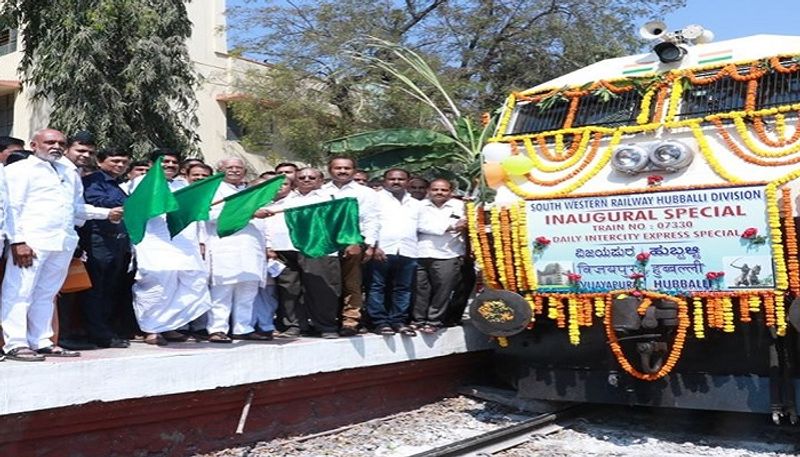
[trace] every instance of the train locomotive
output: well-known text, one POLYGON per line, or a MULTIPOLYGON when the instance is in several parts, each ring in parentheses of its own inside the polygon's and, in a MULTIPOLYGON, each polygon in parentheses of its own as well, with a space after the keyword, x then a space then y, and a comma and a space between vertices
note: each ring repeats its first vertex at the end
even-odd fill
POLYGON ((715 42, 709 32, 695 24, 670 33, 664 23, 650 22, 639 31, 654 44, 648 53, 604 60, 510 96, 504 104, 495 133, 482 151, 484 180, 497 191, 493 202, 468 204, 470 244, 485 286, 468 310, 477 328, 498 339, 493 368, 525 398, 768 413, 774 421, 797 423, 800 386, 797 334, 800 324, 800 269, 796 221, 800 183, 800 36, 761 35, 715 42))

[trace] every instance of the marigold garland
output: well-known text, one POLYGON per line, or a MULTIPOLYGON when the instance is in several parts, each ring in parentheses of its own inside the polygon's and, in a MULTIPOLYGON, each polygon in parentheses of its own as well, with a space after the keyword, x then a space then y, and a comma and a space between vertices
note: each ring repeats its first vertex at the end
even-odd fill
POLYGON ((511 242, 507 249, 513 254, 513 261, 514 273, 517 280, 516 287, 517 290, 522 290, 526 289, 523 264, 524 260, 522 256, 524 249, 520 249, 520 234, 519 213, 519 209, 518 205, 513 205, 505 212, 508 214, 511 231, 511 242))
POLYGON ((800 261, 798 258, 798 248, 796 227, 795 223, 792 190, 788 187, 782 187, 782 212, 786 237, 785 243, 786 251, 786 257, 789 285, 789 290, 795 297, 800 296, 800 261))
POLYGON ((505 268, 505 283, 506 289, 513 291, 517 290, 515 270, 515 259, 512 241, 512 228, 509 214, 507 210, 499 209, 500 230, 499 235, 500 235, 501 245, 500 247, 503 253, 504 262, 498 262, 498 268, 505 268))
POLYGON ((565 181, 581 173, 586 167, 595 158, 602 137, 602 133, 594 133, 592 144, 588 151, 584 160, 576 169, 561 177, 553 180, 548 181, 540 180, 531 175, 531 173, 526 173, 525 176, 529 181, 538 185, 547 186, 553 186, 565 181))
POLYGON ((667 115, 665 121, 670 122, 674 120, 678 112, 678 108, 682 97, 684 83, 680 79, 676 79, 673 83, 670 98, 667 115))
POLYGON ((800 139, 800 117, 798 117, 797 124, 793 135, 788 141, 785 137, 786 132, 785 117, 782 113, 776 113, 774 117, 775 119, 775 131, 776 141, 770 138, 766 131, 763 116, 758 116, 752 117, 753 127, 759 139, 768 146, 775 148, 780 148, 784 147, 788 144, 792 144, 800 139))
POLYGON ((480 250, 474 250, 475 254, 480 254, 483 265, 483 276, 486 282, 490 287, 497 288, 502 288, 497 280, 497 276, 495 272, 495 264, 491 254, 491 250, 486 227, 485 220, 486 210, 482 207, 476 209, 476 230, 479 241, 479 246, 480 250))
MULTIPOLYGON (((531 249, 529 241, 527 221, 526 206, 524 201, 518 202, 519 226, 519 252, 521 253, 526 282, 529 293, 527 298, 532 297, 531 292, 535 290, 538 286, 538 282, 531 249)), ((534 310, 537 308, 534 305, 534 310)))
POLYGON ((699 297, 692 297, 693 309, 693 330, 694 334, 697 339, 701 339, 705 338, 704 327, 704 317, 702 299, 699 297))
POLYGON ((775 296, 772 294, 764 294, 761 299, 761 303, 763 306, 765 319, 765 323, 767 327, 771 327, 775 326, 775 296))
POLYGON ((704 157, 712 170, 723 179, 732 183, 738 183, 742 182, 740 179, 732 175, 724 168, 721 165, 714 155, 705 137, 704 136, 699 123, 696 122, 691 124, 691 129, 700 149, 701 153, 704 157))
MULTIPOLYGON (((569 151, 565 151, 566 160, 556 165, 547 165, 541 160, 535 150, 531 140, 527 138, 522 141, 529 156, 534 164, 534 168, 543 172, 555 172, 564 170, 572 166, 583 157, 590 139, 590 135, 585 135, 576 135, 574 139, 581 139, 577 142, 573 141, 574 151, 572 145, 569 151)), ((543 148, 547 149, 546 141, 543 148)), ((540 151, 542 147, 540 144, 540 151)))
POLYGON ((503 248, 502 231, 500 219, 500 208, 496 205, 490 209, 490 226, 491 226, 494 255, 499 286, 502 288, 508 289, 508 284, 506 264, 505 253, 503 248))
POLYGON ((735 331, 733 305, 732 301, 730 297, 724 297, 720 300, 722 305, 720 306, 722 317, 722 324, 723 332, 729 333, 733 333, 735 331))
POLYGON ((785 296, 781 293, 777 293, 774 298, 775 314, 775 318, 776 332, 778 336, 786 336, 787 326, 785 304, 785 296))
POLYGON ((778 151, 765 149, 756 144, 749 133, 742 116, 733 117, 735 127, 739 135, 748 149, 758 156, 771 158, 784 157, 800 151, 800 142, 797 142, 800 137, 800 129, 795 132, 795 135, 786 143, 788 144, 797 143, 792 146, 778 151))
POLYGON ((794 164, 800 162, 800 156, 789 159, 777 161, 768 161, 751 156, 747 154, 734 142, 722 123, 721 119, 714 119, 712 122, 729 150, 733 152, 736 156, 745 161, 761 166, 782 166, 794 164))
POLYGON ((743 295, 737 296, 739 309, 740 321, 743 323, 747 323, 751 322, 749 301, 751 297, 743 295))
MULTIPOLYGON (((678 304, 678 323, 674 340, 670 352, 661 368, 655 373, 643 373, 635 369, 627 359, 622 349, 612 324, 612 306, 608 305, 605 311, 604 321, 606 333, 611 350, 620 366, 630 375, 640 380, 653 381, 661 378, 670 373, 678 361, 684 347, 687 330, 690 324, 687 301, 682 298, 649 291, 641 291, 644 295, 650 298, 659 298, 671 300, 678 304)), ((627 291, 612 291, 609 295, 616 295, 627 291)))
POLYGON ((568 300, 568 311, 569 315, 568 326, 568 332, 570 344, 577 346, 580 342, 580 332, 579 327, 581 323, 581 318, 582 314, 580 313, 578 305, 579 303, 577 297, 574 295, 569 295, 568 300))
POLYGON ((570 102, 569 105, 562 128, 571 128, 575 118, 578 108, 581 97, 575 96, 570 98, 570 102))
POLYGON ((646 92, 643 97, 640 106, 640 111, 636 119, 636 123, 640 125, 648 123, 650 120, 650 111, 651 103, 652 99, 656 92, 656 87, 653 87, 646 92))

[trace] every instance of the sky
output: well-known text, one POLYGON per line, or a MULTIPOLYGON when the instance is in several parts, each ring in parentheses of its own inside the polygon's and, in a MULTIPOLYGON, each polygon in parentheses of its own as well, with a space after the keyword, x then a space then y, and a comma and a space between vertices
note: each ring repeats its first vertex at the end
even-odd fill
POLYGON ((664 18, 669 31, 679 30, 690 24, 697 24, 714 33, 715 37, 714 41, 718 41, 760 34, 791 35, 800 35, 800 0, 687 0, 687 5, 664 18))
MULTIPOLYGON (((669 30, 674 31, 691 24, 698 24, 713 32, 717 41, 759 34, 800 35, 800 0, 687 0, 685 7, 677 10, 664 18, 669 30)), ((248 0, 226 0, 229 6, 248 4, 248 0)), ((263 5, 271 2, 264 0, 249 0, 251 5, 263 5)))

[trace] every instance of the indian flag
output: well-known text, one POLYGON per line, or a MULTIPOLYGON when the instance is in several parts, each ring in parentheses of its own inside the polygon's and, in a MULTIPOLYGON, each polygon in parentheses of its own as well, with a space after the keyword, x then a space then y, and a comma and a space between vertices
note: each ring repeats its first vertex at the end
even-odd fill
POLYGON ((646 62, 639 62, 631 64, 625 65, 623 68, 623 75, 636 75, 645 73, 654 70, 656 61, 650 61, 646 62))
POLYGON ((716 51, 703 53, 698 55, 698 64, 706 64, 728 60, 733 58, 733 49, 725 49, 716 51))

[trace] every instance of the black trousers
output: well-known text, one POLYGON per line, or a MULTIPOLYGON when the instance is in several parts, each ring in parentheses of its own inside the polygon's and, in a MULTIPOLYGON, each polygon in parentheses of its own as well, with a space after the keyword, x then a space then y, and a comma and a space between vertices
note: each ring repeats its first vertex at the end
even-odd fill
POLYGON ((420 324, 427 324, 439 327, 443 326, 448 315, 452 296, 454 291, 461 280, 461 272, 462 260, 459 256, 455 258, 445 259, 421 258, 417 260, 416 283, 413 313, 413 322, 420 324))
POLYGON ((279 296, 278 316, 282 329, 297 328, 303 331, 307 330, 307 323, 309 319, 316 329, 323 332, 334 332, 338 329, 337 319, 341 289, 341 271, 338 257, 329 257, 309 258, 295 251, 278 251, 278 257, 286 266, 276 280, 279 296))
POLYGON ((92 288, 82 294, 79 300, 82 305, 84 325, 90 340, 95 341, 104 341, 117 337, 113 322, 125 319, 124 313, 133 313, 129 294, 125 290, 130 288, 127 270, 130 259, 130 242, 127 236, 106 235, 97 233, 90 233, 82 242, 82 246, 86 252, 87 256, 86 268, 92 283, 92 288))

